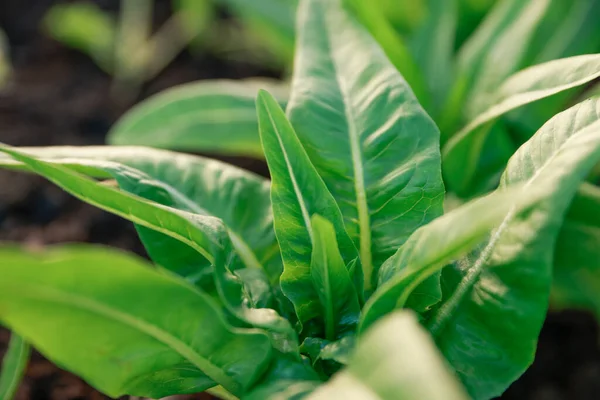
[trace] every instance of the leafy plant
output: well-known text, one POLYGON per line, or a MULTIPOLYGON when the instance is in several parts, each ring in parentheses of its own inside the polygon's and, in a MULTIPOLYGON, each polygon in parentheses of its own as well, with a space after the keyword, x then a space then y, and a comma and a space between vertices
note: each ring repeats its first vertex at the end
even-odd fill
MULTIPOLYGON (((552 117, 509 160, 498 189, 484 197, 462 202, 445 213, 440 132, 400 73, 385 46, 380 46, 353 5, 337 0, 302 0, 299 5, 295 68, 286 115, 279 99, 260 89, 256 102, 258 131, 272 181, 215 160, 140 147, 26 148, 0 147, 0 165, 39 174, 84 201, 134 222, 153 264, 119 252, 86 246, 68 246, 36 254, 9 247, 1 248, 0 320, 55 362, 78 374, 106 394, 156 397, 209 390, 218 395, 254 399, 277 398, 335 398, 354 394, 366 399, 487 399, 501 394, 531 363, 548 303, 557 238, 577 215, 569 206, 573 198, 594 210, 594 191, 582 184, 600 158, 600 97, 591 97, 552 117)), ((592 77, 596 55, 564 61, 569 66, 585 64, 567 79, 542 83, 545 93, 592 77)), ((118 129, 141 132, 157 114, 171 119, 170 103, 157 101, 118 129)), ((184 120, 189 122, 202 98, 189 100, 180 89, 171 94, 179 104, 189 104, 184 120)), ((200 91, 204 99, 216 98, 227 106, 233 97, 200 91)), ((501 99, 511 98, 516 92, 500 92, 501 99)), ((526 85, 524 98, 535 98, 526 85)), ((247 111, 247 100, 234 104, 247 111)), ((525 103, 511 99, 511 108, 525 103)))
MULTIPOLYGON (((394 65, 408 82, 427 112, 441 129, 443 179, 448 196, 447 208, 488 192, 498 186, 501 175, 513 153, 553 115, 599 93, 600 54, 587 54, 600 51, 600 26, 594 21, 600 10, 600 0, 569 2, 559 0, 442 0, 395 1, 379 0, 369 3, 353 0, 343 0, 355 17, 360 19, 383 48, 394 65)), ((161 112, 166 103, 174 110, 196 97, 203 101, 214 101, 203 93, 215 83, 201 82, 179 90, 186 93, 185 99, 171 93, 159 94, 127 113, 111 132, 108 142, 121 145, 140 144, 163 148, 262 157, 258 129, 248 119, 235 135, 219 133, 226 131, 231 121, 203 117, 198 114, 192 118, 185 112, 161 112), (147 129, 152 135, 140 130, 146 112, 162 116, 155 129, 147 129), (158 134, 158 127, 169 126, 158 134), (222 140, 214 140, 216 132, 222 140)), ((562 293, 560 304, 575 306, 597 304, 593 291, 577 286, 577 273, 591 274, 588 262, 574 261, 566 246, 559 246, 555 259, 569 260, 569 268, 554 267, 563 271, 553 292, 562 293), (571 282, 570 290, 558 288, 561 282, 571 282), (565 297, 569 293, 573 295, 572 302, 565 297)), ((225 89, 234 107, 230 119, 236 123, 239 107, 236 98, 247 92, 246 82, 237 82, 238 89, 225 89)), ((598 180, 599 163, 587 181, 598 180)), ((279 90, 277 97, 282 103, 290 96, 279 90)), ((226 101, 219 97, 214 103, 221 109, 226 101)), ((600 308, 593 307, 595 312, 600 313, 600 308)))

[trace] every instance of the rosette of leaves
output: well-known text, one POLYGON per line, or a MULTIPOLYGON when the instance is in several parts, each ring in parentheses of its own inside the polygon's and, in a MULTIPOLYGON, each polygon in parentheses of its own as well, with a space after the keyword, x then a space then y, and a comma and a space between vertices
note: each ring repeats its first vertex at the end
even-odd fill
MULTIPOLYGON (((259 90, 256 105, 261 144, 270 171, 271 181, 215 160, 140 147, 26 148, 0 147, 2 166, 42 175, 79 199, 134 222, 153 263, 107 249, 73 245, 32 253, 12 247, 0 248, 0 321, 14 331, 16 344, 24 341, 110 396, 131 395, 158 398, 169 395, 207 391, 224 398, 273 399, 291 398, 432 399, 487 399, 501 394, 532 362, 537 339, 546 312, 552 279, 553 251, 570 204, 600 156, 600 98, 592 97, 554 116, 510 158, 498 190, 445 212, 439 129, 371 33, 340 0, 301 0, 299 10, 295 68, 286 116, 278 101, 266 91, 259 90)), ((3 370, 3 380, 14 383, 24 354, 15 350, 3 370)))
MULTIPOLYGON (((442 174, 447 194, 446 208, 496 189, 512 155, 552 116, 600 93, 600 52, 600 26, 596 20, 600 10, 600 0, 584 0, 573 2, 558 0, 376 0, 372 1, 344 0, 343 4, 367 28, 408 83, 425 109, 439 127, 442 153, 442 174)), ((263 157, 253 99, 256 88, 255 81, 203 81, 165 91, 133 108, 112 129, 108 142, 121 145, 146 145, 168 149, 263 157), (205 111, 195 113, 195 106, 205 111)), ((555 251, 553 301, 555 307, 585 307, 600 315, 600 306, 596 294, 600 285, 597 269, 600 264, 600 249, 597 245, 600 224, 588 217, 573 219, 572 214, 590 215, 597 212, 600 167, 600 163, 588 177, 589 185, 580 191, 560 234, 559 245, 555 251), (585 204, 585 212, 576 212, 577 204, 585 204)), ((283 106, 290 96, 286 85, 261 82, 262 87, 271 91, 283 106)))

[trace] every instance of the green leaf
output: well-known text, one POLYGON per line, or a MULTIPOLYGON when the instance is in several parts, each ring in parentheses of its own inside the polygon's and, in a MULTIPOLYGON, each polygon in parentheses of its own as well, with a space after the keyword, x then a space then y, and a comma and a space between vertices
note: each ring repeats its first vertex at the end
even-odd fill
POLYGON ((288 97, 287 88, 284 84, 266 80, 248 80, 236 81, 216 80, 190 83, 166 90, 137 105, 124 115, 113 127, 108 138, 109 143, 119 145, 140 145, 170 149, 232 155, 245 155, 260 158, 264 157, 259 138, 255 107, 255 98, 258 88, 266 88, 277 96, 282 105, 288 97))
POLYGON ((571 206, 558 238, 554 254, 554 277, 551 298, 551 305, 555 308, 585 308, 600 316, 600 299, 597 292, 600 287, 600 235, 600 188, 589 184, 583 184, 580 189, 571 206))
POLYGON ((20 337, 12 332, 10 341, 6 352, 2 361, 2 365, 0 371, 0 398, 4 400, 12 400, 17 392, 18 386, 25 372, 31 350, 29 345, 20 337))
MULTIPOLYGON (((499 225, 511 209, 519 211, 531 205, 536 198, 529 192, 526 197, 514 188, 504 191, 500 191, 458 207, 417 230, 399 250, 389 259, 384 264, 380 270, 378 287, 363 309, 359 329, 362 333, 376 321, 396 309, 412 305, 406 301, 420 283, 450 263, 471 251, 485 239, 493 229, 499 225)), ((423 297, 428 304, 435 303, 441 300, 441 294, 439 290, 427 292, 423 290, 413 295, 413 299, 423 297)))
POLYGON ((110 14, 106 13, 99 7, 93 3, 82 2, 70 4, 58 4, 53 6, 44 17, 44 25, 51 37, 90 56, 98 65, 108 73, 112 73, 114 68, 114 54, 117 31, 116 23, 110 14))
POLYGON ((439 131, 418 103, 410 88, 365 29, 344 10, 338 1, 308 0, 300 5, 298 54, 288 114, 311 161, 340 206, 348 232, 359 249, 367 290, 373 287, 378 267, 395 252, 415 229, 441 214, 444 190, 440 174, 439 131))
POLYGON ((577 189, 589 171, 600 159, 600 99, 596 98, 579 104, 556 116, 546 124, 524 145, 512 157, 502 179, 503 186, 519 183, 525 183, 524 193, 539 192, 543 198, 534 209, 528 212, 509 211, 503 222, 484 245, 442 275, 442 285, 448 289, 440 307, 430 315, 427 325, 436 339, 438 346, 455 369, 470 393, 476 400, 500 395, 532 362, 538 337, 546 312, 552 276, 552 257, 555 243, 566 210, 577 189))
POLYGON ((327 383, 308 396, 309 400, 326 399, 343 399, 385 400, 408 399, 449 400, 467 400, 467 396, 452 375, 428 334, 420 325, 415 316, 407 311, 392 313, 369 330, 359 343, 358 347, 347 368, 337 374, 327 383))
MULTIPOLYGON (((113 147, 91 146, 87 147, 39 147, 21 148, 25 152, 48 161, 57 162, 83 173, 96 177, 117 179, 122 189, 155 202, 195 214, 209 215, 222 219, 228 228, 241 257, 249 267, 268 267, 272 277, 278 277, 280 272, 274 262, 279 256, 273 229, 269 195, 270 185, 268 180, 225 163, 200 157, 138 147, 113 147)), ((156 262, 185 276, 191 276, 198 273, 204 263, 197 251, 180 241, 150 229, 138 229, 149 253, 156 262)), ((19 164, 7 155, 0 155, 0 166, 27 168, 19 164)))
POLYGON ((227 325, 217 307, 209 297, 178 278, 157 272, 138 259, 121 253, 88 246, 79 246, 51 250, 36 255, 9 248, 1 249, 0 313, 0 319, 52 360, 81 376, 98 389, 113 397, 127 394, 157 398, 172 394, 200 392, 218 383, 237 396, 250 386, 265 370, 271 358, 271 348, 267 337, 258 331, 234 329, 227 325))
MULTIPOLYGON (((321 317, 321 306, 318 293, 314 286, 311 269, 311 255, 314 244, 313 230, 310 216, 316 214, 321 215, 333 224, 337 241, 344 264, 348 266, 358 257, 358 253, 345 229, 341 213, 333 197, 314 168, 283 111, 272 96, 262 90, 258 96, 257 105, 260 134, 272 179, 271 194, 277 239, 280 245, 284 268, 281 278, 281 290, 292 301, 301 324, 321 317)), ((354 268, 355 273, 352 279, 362 299, 361 268, 354 268)))
POLYGON ((204 232, 212 232, 211 225, 215 220, 208 217, 198 216, 158 204, 118 190, 108 185, 104 185, 65 167, 28 156, 14 148, 2 145, 0 151, 26 165, 29 170, 43 176, 74 196, 88 203, 127 219, 138 224, 155 230, 175 238, 195 249, 206 258, 210 260, 214 257, 210 255, 211 237, 204 232))
POLYGON ((334 340, 347 333, 354 331, 360 311, 360 307, 357 295, 347 268, 337 246, 336 233, 332 224, 322 217, 315 215, 311 218, 313 245, 310 268, 313 282, 319 297, 323 312, 325 331, 325 339, 334 340))
MULTIPOLYGON (((52 179, 63 188, 84 200, 137 223, 140 235, 153 259, 169 269, 208 290, 213 289, 213 272, 218 292, 229 311, 243 323, 267 329, 276 347, 282 351, 298 353, 297 338, 289 323, 272 309, 248 304, 251 300, 244 295, 244 284, 256 283, 257 277, 246 274, 234 275, 231 270, 240 266, 232 267, 233 243, 240 258, 254 268, 261 267, 248 244, 235 233, 244 225, 249 239, 259 250, 263 242, 267 256, 273 257, 274 236, 268 196, 268 181, 222 163, 196 157, 143 148, 114 148, 92 147, 75 150, 71 148, 29 148, 31 152, 71 165, 101 168, 115 177, 123 189, 154 202, 150 203, 94 182, 63 167, 25 157, 21 154, 16 157, 38 173, 52 179), (232 225, 228 230, 208 210, 213 211, 232 225), (120 164, 114 161, 122 161, 148 172, 149 176, 120 164), (80 159, 67 159, 64 154, 79 154, 80 159), (100 162, 96 159, 110 159, 112 163, 100 162), (201 208, 193 202, 198 200, 206 209, 201 208), (174 183, 170 187, 160 180, 174 183), (247 208, 238 205, 246 204, 247 208)), ((269 283, 265 275, 262 284, 268 287, 269 283)))
MULTIPOLYGON (((461 48, 458 55, 455 82, 440 124, 441 129, 444 135, 451 134, 464 117, 470 119, 482 112, 490 102, 490 96, 497 92, 497 87, 511 74, 518 70, 534 31, 549 5, 549 0, 524 1, 520 0, 502 0, 497 2, 493 9, 469 39, 461 48)), ((444 140, 449 139, 446 135, 444 140)))
POLYGON ((457 0, 428 0, 429 15, 414 35, 410 43, 411 52, 422 71, 428 86, 429 96, 432 100, 431 106, 427 107, 427 111, 436 118, 440 113, 444 102, 448 94, 453 74, 454 43, 458 16, 458 7, 457 0))
MULTIPOLYGON (((293 303, 300 322, 304 324, 321 316, 321 306, 318 294, 313 284, 311 269, 311 255, 314 244, 313 230, 310 215, 319 214, 333 224, 340 252, 346 266, 358 257, 358 252, 345 230, 341 213, 334 199, 310 161, 287 118, 275 99, 266 92, 262 91, 258 94, 257 107, 261 138, 272 179, 271 192, 275 230, 281 249, 284 266, 284 271, 281 277, 281 287, 283 292, 293 303)), ((357 288, 358 295, 362 297, 360 268, 355 268, 356 273, 351 277, 357 288)))
POLYGON ((508 79, 500 86, 490 107, 474 119, 448 142, 443 149, 443 160, 444 176, 450 189, 460 194, 464 194, 472 180, 482 156, 481 151, 486 135, 490 131, 485 126, 497 118, 510 111, 524 105, 584 84, 600 76, 600 54, 594 54, 572 57, 553 61, 526 69, 515 74, 508 79))

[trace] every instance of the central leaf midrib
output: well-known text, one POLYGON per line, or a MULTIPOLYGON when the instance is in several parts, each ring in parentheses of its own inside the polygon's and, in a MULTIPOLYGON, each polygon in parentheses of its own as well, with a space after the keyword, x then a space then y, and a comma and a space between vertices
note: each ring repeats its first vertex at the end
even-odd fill
MULTIPOLYGON (((338 73, 339 69, 335 55, 336 46, 332 46, 331 25, 326 22, 324 24, 328 33, 325 37, 328 49, 328 52, 331 56, 331 64, 338 88, 344 109, 344 114, 347 123, 351 154, 352 166, 354 174, 354 190, 356 198, 356 202, 359 231, 359 243, 360 257, 363 270, 365 289, 367 290, 371 289, 373 269, 372 250, 372 243, 369 212, 365 187, 365 179, 362 158, 363 158, 358 130, 354 122, 352 106, 348 92, 341 78, 338 73)), ((322 11, 327 14, 327 9, 322 11)))
MULTIPOLYGON (((73 308, 78 308, 114 321, 119 322, 151 337, 168 347, 189 361, 216 382, 231 389, 235 393, 241 389, 240 384, 227 374, 220 368, 198 353, 192 348, 165 330, 133 316, 127 313, 89 298, 72 293, 50 289, 36 285, 28 284, 29 288, 25 291, 21 284, 19 293, 14 296, 55 302, 73 308)), ((3 291, 14 292, 11 286, 4 285, 3 291)))

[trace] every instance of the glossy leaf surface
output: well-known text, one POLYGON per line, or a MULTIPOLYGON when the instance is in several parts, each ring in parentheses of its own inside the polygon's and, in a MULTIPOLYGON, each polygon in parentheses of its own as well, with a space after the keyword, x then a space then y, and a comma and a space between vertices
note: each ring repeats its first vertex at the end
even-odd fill
POLYGON ((600 159, 600 100, 594 99, 579 104, 556 116, 546 124, 511 158, 503 177, 503 185, 523 183, 525 192, 539 190, 543 197, 531 212, 509 212, 501 225, 479 249, 459 262, 455 270, 448 270, 443 276, 443 286, 448 288, 443 303, 430 317, 428 326, 443 353, 455 369, 470 393, 476 400, 500 395, 532 362, 537 340, 546 312, 552 274, 552 258, 554 246, 565 212, 578 187, 590 170, 600 159))
POLYGON ((111 130, 108 140, 113 145, 141 145, 161 148, 221 154, 232 155, 245 155, 260 158, 264 157, 260 143, 255 107, 255 97, 259 88, 267 89, 276 95, 281 104, 285 104, 288 94, 285 84, 264 80, 243 80, 239 81, 213 80, 185 84, 162 92, 137 105, 124 115, 111 130))
POLYGON ((6 248, 0 250, 3 262, 0 266, 3 278, 0 283, 0 319, 30 342, 52 360, 77 373, 100 390, 113 397, 128 394, 158 398, 176 393, 194 393, 219 384, 238 395, 264 372, 270 360, 270 344, 266 335, 257 331, 234 329, 227 325, 222 315, 210 298, 178 278, 157 272, 137 258, 104 249, 85 246, 52 250, 39 254, 28 254, 16 249, 6 248))
POLYGON ((287 112, 311 161, 340 206, 348 232, 359 249, 365 276, 365 287, 371 288, 375 282, 377 269, 407 238, 415 229, 441 214, 444 190, 440 174, 439 131, 418 103, 410 88, 365 29, 343 8, 339 1, 307 0, 301 4, 299 11, 299 39, 292 93, 287 112))
MULTIPOLYGON (((83 173, 99 178, 115 178, 124 190, 156 202, 195 214, 209 215, 222 219, 230 231, 240 255, 249 267, 271 266, 279 255, 273 229, 269 195, 269 182, 265 179, 222 162, 199 157, 140 147, 113 147, 91 146, 76 148, 72 147, 20 148, 26 152, 48 161, 56 162, 83 173)), ((141 229, 140 233, 148 251, 155 261, 184 275, 195 274, 203 263, 197 251, 159 232, 141 229)), ((23 169, 11 158, 3 153, 0 157, 0 165, 23 169)), ((273 274, 278 277, 279 271, 273 270, 273 274)))
MULTIPOLYGON (((304 323, 319 317, 321 310, 318 294, 314 288, 311 272, 311 256, 314 242, 311 215, 318 214, 325 218, 333 225, 340 251, 346 266, 359 256, 355 247, 345 230, 341 213, 332 195, 311 163, 294 130, 274 98, 262 90, 258 95, 257 106, 261 138, 272 179, 271 192, 275 230, 281 249, 284 266, 281 282, 282 291, 294 304, 300 322, 304 323)), ((362 293, 359 268, 356 274, 352 277, 360 297, 362 293)))
POLYGON ((435 303, 441 300, 441 289, 434 287, 429 291, 422 290, 413 294, 413 304, 407 304, 407 300, 417 286, 427 278, 437 272, 450 263, 471 251, 485 239, 493 229, 499 225, 511 209, 521 210, 532 204, 536 197, 531 192, 525 198, 515 189, 505 191, 501 191, 463 205, 449 212, 417 230, 399 250, 389 259, 384 264, 380 270, 378 288, 363 309, 359 331, 364 331, 374 322, 397 308, 412 307, 422 297, 427 304, 435 303))

